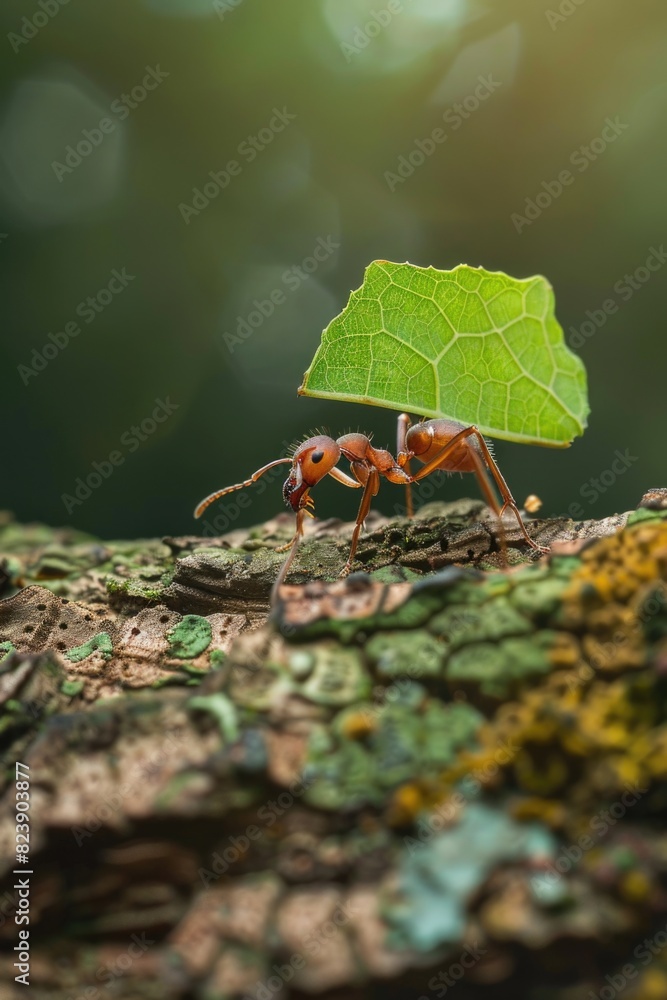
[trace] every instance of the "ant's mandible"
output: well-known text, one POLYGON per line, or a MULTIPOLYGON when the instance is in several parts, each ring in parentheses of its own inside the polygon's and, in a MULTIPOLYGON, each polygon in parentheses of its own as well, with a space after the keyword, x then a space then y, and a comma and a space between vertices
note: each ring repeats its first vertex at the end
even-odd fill
POLYGON ((292 541, 276 551, 290 550, 274 586, 275 594, 287 576, 303 533, 304 516, 311 516, 314 503, 309 491, 327 475, 349 488, 364 488, 352 537, 349 555, 340 577, 349 575, 357 547, 359 536, 373 499, 378 493, 381 475, 393 483, 406 486, 408 516, 413 516, 411 485, 437 470, 474 473, 487 503, 500 520, 505 510, 512 510, 527 545, 541 552, 545 551, 529 536, 517 505, 492 455, 488 444, 478 428, 446 419, 428 419, 413 425, 407 413, 398 417, 396 459, 387 450, 374 448, 368 436, 360 433, 347 433, 336 440, 324 435, 311 437, 299 445, 292 456, 272 461, 258 470, 248 480, 209 494, 196 508, 194 515, 198 519, 209 505, 227 493, 250 486, 269 470, 280 464, 289 463, 291 468, 283 487, 283 496, 287 506, 296 513, 296 530, 292 541), (491 473, 502 499, 503 506, 499 506, 486 471, 491 473), (342 457, 350 463, 352 477, 336 467, 342 457), (410 461, 413 457, 424 465, 416 474, 411 474, 410 461))

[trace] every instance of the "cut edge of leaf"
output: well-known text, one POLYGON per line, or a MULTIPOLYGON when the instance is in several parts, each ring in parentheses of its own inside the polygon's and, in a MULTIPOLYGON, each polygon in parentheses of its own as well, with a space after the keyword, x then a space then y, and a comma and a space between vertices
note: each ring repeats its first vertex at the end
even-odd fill
MULTIPOLYGON (((549 440, 490 428, 481 424, 476 425, 482 434, 495 439, 518 443, 558 449, 568 448, 576 438, 582 436, 588 425, 587 418, 590 413, 588 399, 587 372, 582 360, 570 349, 565 340, 563 329, 555 314, 555 298, 552 284, 545 276, 538 274, 523 278, 516 278, 501 270, 490 271, 483 267, 460 263, 445 273, 453 274, 459 271, 469 271, 480 272, 491 277, 500 276, 522 285, 528 285, 538 280, 544 282, 552 292, 551 307, 547 317, 555 319, 560 331, 560 343, 579 362, 584 382, 586 408, 581 418, 571 415, 578 428, 569 440, 549 440)), ((407 265, 421 271, 442 274, 443 270, 430 265, 424 267, 410 262, 395 262, 384 259, 377 259, 367 264, 361 285, 351 290, 347 302, 338 314, 332 318, 323 331, 319 345, 297 391, 297 395, 315 398, 331 399, 343 402, 347 401, 389 409, 395 412, 407 412, 407 408, 378 400, 337 392, 309 389, 306 383, 324 345, 330 328, 345 312, 354 296, 362 290, 372 268, 388 264, 396 266, 407 265)), ((424 408, 419 411, 409 411, 421 417, 432 419, 458 419, 448 414, 424 408)))

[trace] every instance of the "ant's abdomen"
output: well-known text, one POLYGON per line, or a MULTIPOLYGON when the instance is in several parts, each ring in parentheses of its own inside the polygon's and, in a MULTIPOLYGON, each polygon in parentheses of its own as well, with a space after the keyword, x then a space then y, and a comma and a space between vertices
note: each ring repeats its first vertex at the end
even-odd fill
MULTIPOLYGON (((407 432, 406 447, 413 452, 417 460, 425 464, 433 459, 462 431, 468 426, 452 420, 442 419, 432 419, 412 426, 407 432)), ((479 446, 473 434, 462 439, 437 467, 450 472, 475 472, 475 466, 470 449, 475 449, 479 454, 479 446)))

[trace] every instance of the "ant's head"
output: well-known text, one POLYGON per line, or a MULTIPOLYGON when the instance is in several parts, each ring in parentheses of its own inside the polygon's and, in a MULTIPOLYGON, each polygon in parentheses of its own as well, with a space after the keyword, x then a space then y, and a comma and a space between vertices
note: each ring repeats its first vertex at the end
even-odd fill
POLYGON ((341 453, 338 444, 329 436, 319 435, 308 439, 299 445, 293 456, 292 465, 289 476, 283 485, 283 496, 287 506, 296 512, 306 506, 309 502, 308 491, 318 483, 338 463, 341 453))

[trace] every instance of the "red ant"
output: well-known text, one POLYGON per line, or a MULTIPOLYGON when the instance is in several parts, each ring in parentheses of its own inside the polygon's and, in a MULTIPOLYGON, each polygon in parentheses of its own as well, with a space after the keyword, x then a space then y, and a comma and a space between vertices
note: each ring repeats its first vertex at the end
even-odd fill
POLYGON ((408 517, 413 515, 411 486, 436 470, 474 473, 487 503, 499 519, 508 508, 515 516, 524 539, 534 549, 545 552, 528 534, 519 510, 482 434, 477 428, 446 419, 428 419, 413 425, 407 413, 398 416, 396 460, 388 450, 374 448, 368 436, 360 433, 345 434, 336 440, 324 435, 311 437, 299 445, 292 456, 273 461, 261 468, 245 481, 210 494, 196 508, 194 515, 198 519, 209 505, 227 493, 250 486, 269 470, 282 463, 291 463, 291 470, 282 490, 285 502, 296 514, 296 530, 292 541, 276 551, 291 551, 274 585, 274 594, 285 580, 303 533, 304 515, 314 517, 311 511, 315 504, 309 492, 327 474, 345 486, 364 489, 352 537, 348 559, 339 576, 345 577, 350 573, 361 530, 380 485, 380 477, 406 487, 408 517), (342 457, 349 461, 354 479, 336 467, 342 457), (500 508, 486 471, 491 473, 503 501, 500 508), (414 476, 409 467, 412 457, 424 464, 414 476))

